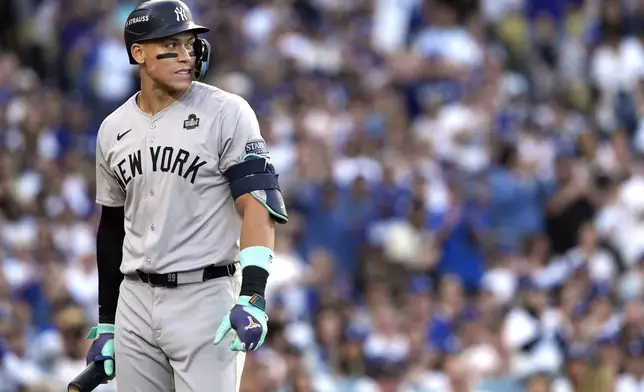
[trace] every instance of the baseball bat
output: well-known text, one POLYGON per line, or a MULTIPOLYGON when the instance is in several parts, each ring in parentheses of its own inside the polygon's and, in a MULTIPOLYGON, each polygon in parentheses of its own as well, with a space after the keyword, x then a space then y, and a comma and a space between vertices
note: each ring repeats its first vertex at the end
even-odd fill
POLYGON ((79 374, 76 378, 69 383, 67 391, 70 392, 92 392, 96 387, 109 380, 105 373, 102 361, 100 362, 93 362, 88 365, 83 372, 79 374))

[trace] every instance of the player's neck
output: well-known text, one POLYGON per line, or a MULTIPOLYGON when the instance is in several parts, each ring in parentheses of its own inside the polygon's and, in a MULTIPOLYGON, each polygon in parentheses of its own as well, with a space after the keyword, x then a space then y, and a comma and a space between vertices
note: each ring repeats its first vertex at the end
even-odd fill
POLYGON ((138 107, 144 112, 150 115, 155 115, 170 105, 181 97, 186 91, 180 91, 172 93, 152 84, 148 85, 142 80, 141 90, 138 97, 138 107))

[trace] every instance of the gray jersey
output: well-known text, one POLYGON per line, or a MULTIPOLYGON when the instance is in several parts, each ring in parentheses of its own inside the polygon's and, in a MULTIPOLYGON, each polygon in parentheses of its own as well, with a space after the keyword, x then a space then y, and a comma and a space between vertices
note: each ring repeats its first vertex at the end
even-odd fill
POLYGON ((134 96, 104 120, 98 133, 96 157, 96 202, 107 207, 125 206, 125 234, 121 271, 126 274, 139 270, 152 273, 181 272, 200 268, 213 264, 225 264, 238 260, 241 217, 235 207, 227 179, 223 175, 226 169, 240 162, 246 153, 267 154, 255 113, 247 102, 240 97, 211 86, 196 82, 181 98, 154 116, 149 115, 140 110, 134 96))

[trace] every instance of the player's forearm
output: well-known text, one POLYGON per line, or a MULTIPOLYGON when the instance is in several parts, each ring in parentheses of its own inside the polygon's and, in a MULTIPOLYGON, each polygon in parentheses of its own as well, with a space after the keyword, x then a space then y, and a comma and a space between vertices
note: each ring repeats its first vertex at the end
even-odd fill
POLYGON ((249 247, 260 246, 272 249, 274 248, 275 235, 274 232, 274 222, 267 210, 250 195, 244 195, 237 201, 243 203, 242 210, 243 219, 240 240, 240 247, 242 250, 249 247))
POLYGON ((119 292, 119 288, 123 278, 120 268, 122 257, 122 250, 125 233, 124 228, 124 207, 102 207, 100 223, 97 232, 96 247, 97 251, 98 287, 99 322, 114 324, 119 292))
POLYGON ((258 294, 263 297, 272 262, 275 236, 274 229, 274 222, 265 207, 255 200, 249 195, 243 195, 238 201, 243 217, 240 239, 240 243, 242 263, 242 285, 240 295, 249 295, 258 294))

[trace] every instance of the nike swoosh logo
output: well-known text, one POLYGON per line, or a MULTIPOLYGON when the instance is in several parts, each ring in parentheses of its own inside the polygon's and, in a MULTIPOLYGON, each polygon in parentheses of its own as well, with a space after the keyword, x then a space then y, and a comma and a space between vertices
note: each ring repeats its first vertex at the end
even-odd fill
POLYGON ((129 130, 121 134, 118 134, 117 137, 117 141, 119 141, 127 134, 131 131, 133 130, 131 129, 129 129, 129 130))

